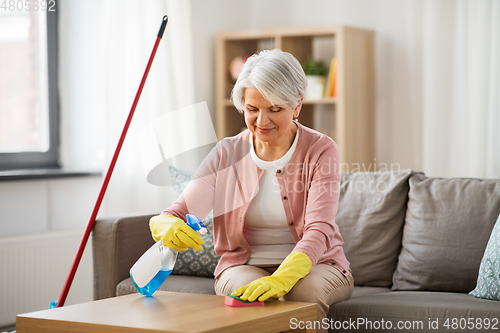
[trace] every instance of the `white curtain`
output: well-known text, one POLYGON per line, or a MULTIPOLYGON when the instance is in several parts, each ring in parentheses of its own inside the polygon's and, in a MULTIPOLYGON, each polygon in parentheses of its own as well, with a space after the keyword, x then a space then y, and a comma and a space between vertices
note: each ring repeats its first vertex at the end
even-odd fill
POLYGON ((413 32, 416 42, 415 54, 412 58, 414 70, 413 74, 414 98, 416 108, 422 109, 422 117, 413 119, 422 136, 420 148, 422 170, 429 176, 500 178, 500 0, 427 0, 413 2, 416 17, 413 23, 413 32))
POLYGON ((173 198, 170 187, 160 187, 148 184, 141 160, 140 141, 140 133, 144 127, 166 113, 194 103, 194 90, 192 44, 190 14, 190 1, 162 0, 149 1, 129 0, 103 1, 105 42, 106 48, 104 59, 105 78, 105 137, 104 141, 106 161, 104 167, 107 169, 145 69, 164 15, 168 15, 169 19, 166 30, 157 52, 115 169, 103 203, 103 213, 107 215, 137 212, 160 212, 170 204, 173 198))

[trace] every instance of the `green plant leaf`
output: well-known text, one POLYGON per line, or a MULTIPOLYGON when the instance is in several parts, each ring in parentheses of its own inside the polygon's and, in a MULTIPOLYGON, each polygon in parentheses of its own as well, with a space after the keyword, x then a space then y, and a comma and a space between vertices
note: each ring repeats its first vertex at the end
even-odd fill
POLYGON ((306 61, 302 63, 302 66, 304 71, 306 75, 316 75, 323 76, 327 74, 328 73, 328 69, 322 60, 315 60, 311 58, 306 61))

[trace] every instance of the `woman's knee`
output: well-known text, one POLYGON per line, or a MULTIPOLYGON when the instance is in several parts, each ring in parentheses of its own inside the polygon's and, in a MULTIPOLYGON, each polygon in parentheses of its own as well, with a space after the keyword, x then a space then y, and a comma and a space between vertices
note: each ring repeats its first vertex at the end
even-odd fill
POLYGON ((353 287, 352 279, 346 277, 335 268, 329 265, 324 264, 320 264, 315 266, 311 272, 305 277, 298 281, 296 285, 292 289, 285 297, 286 300, 295 301, 304 301, 308 302, 332 304, 350 298, 352 293, 353 287))

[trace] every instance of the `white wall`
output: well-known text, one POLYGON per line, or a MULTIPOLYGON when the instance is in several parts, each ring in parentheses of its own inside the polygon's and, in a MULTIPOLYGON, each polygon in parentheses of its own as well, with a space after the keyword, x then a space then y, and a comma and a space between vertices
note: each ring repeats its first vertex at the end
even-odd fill
MULTIPOLYGON (((101 182, 101 177, 85 177, 45 180, 5 181, 0 182, 0 251, 2 255, 8 255, 9 260, 0 262, 0 294, 6 299, 17 300, 9 307, 5 302, 1 302, 0 311, 0 327, 15 323, 15 312, 20 313, 47 309, 50 301, 57 300, 60 294, 88 220, 101 182), (24 259, 15 269, 7 267, 10 261, 24 259), (42 290, 31 297, 22 297, 37 288, 42 290), (28 251, 26 247, 20 246, 27 241, 28 251), (64 251, 56 253, 53 249, 64 251), (35 249, 39 250, 29 255, 35 249), (41 254, 45 254, 42 261, 41 254), (50 242, 44 241, 49 238, 50 242)), ((91 245, 89 241, 74 280, 66 304, 75 304, 92 300, 92 264, 91 245)))
POLYGON ((192 28, 195 82, 195 100, 198 102, 206 100, 210 111, 215 124, 215 40, 217 32, 231 30, 248 29, 249 23, 248 9, 250 1, 218 0, 205 1, 203 0, 192 0, 192 28))
POLYGON ((75 178, 43 180, 8 181, 0 182, 0 238, 56 231, 61 231, 79 229, 83 230, 86 225, 99 190, 101 182, 101 177, 86 177, 82 178, 75 178))

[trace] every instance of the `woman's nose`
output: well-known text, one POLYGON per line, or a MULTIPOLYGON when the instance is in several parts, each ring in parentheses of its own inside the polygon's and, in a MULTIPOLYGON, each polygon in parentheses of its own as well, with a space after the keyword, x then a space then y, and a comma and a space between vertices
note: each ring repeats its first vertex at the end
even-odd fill
POLYGON ((268 122, 268 118, 266 113, 263 111, 259 111, 259 113, 257 119, 257 124, 260 125, 264 125, 268 122))

